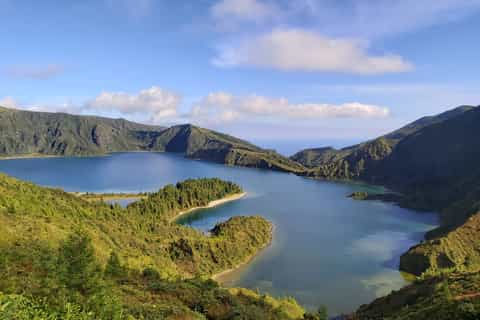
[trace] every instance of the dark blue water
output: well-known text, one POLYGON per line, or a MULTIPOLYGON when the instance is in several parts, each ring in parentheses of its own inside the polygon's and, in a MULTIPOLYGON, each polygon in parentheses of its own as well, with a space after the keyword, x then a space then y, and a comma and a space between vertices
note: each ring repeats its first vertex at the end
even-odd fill
POLYGON ((218 177, 231 180, 243 186, 248 193, 245 198, 211 209, 198 211, 182 219, 182 223, 207 231, 216 223, 235 215, 261 215, 274 222, 275 228, 273 244, 247 266, 225 277, 226 285, 256 288, 277 296, 293 296, 310 309, 326 304, 331 313, 346 312, 404 285, 406 281, 397 270, 399 254, 422 238, 424 232, 434 226, 436 222, 434 215, 420 214, 389 204, 378 202, 355 201, 346 197, 353 191, 374 188, 359 184, 323 182, 298 177, 294 175, 254 169, 238 168, 185 159, 178 155, 153 153, 123 153, 104 157, 25 159, 0 161, 0 171, 19 178, 47 186, 61 187, 68 191, 95 192, 140 192, 157 190, 166 184, 197 177, 218 177))

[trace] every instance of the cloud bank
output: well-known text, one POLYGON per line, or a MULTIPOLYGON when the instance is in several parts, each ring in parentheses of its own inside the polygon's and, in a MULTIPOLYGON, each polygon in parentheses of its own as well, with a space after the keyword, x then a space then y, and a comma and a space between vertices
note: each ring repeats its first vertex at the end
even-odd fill
POLYGON ((0 106, 20 109, 32 111, 59 112, 63 112, 82 115, 91 114, 106 116, 121 116, 131 120, 154 123, 160 123, 174 119, 178 116, 178 110, 181 100, 180 95, 168 90, 155 86, 139 91, 138 93, 132 94, 121 92, 111 92, 105 91, 84 103, 76 104, 68 102, 63 104, 54 104, 40 103, 28 104, 20 103, 11 97, 6 97, 0 100, 0 106))
POLYGON ((173 92, 159 87, 154 86, 133 94, 122 92, 111 92, 105 91, 81 104, 68 103, 51 105, 47 104, 27 104, 19 103, 10 96, 0 100, 0 105, 7 107, 35 111, 62 112, 77 114, 93 114, 107 116, 121 116, 131 120, 156 124, 180 122, 191 122, 206 125, 215 125, 221 123, 236 123, 273 121, 287 123, 295 122, 299 123, 310 120, 351 118, 360 119, 380 119, 389 117, 390 113, 388 108, 380 106, 355 102, 339 104, 332 104, 316 102, 310 103, 294 103, 285 98, 279 98, 256 95, 237 96, 227 92, 215 92, 209 94, 181 110, 181 96, 173 92))
POLYGON ((11 97, 9 96, 0 99, 0 106, 8 108, 16 109, 20 108, 20 107, 17 101, 11 97))
POLYGON ((352 73, 369 75, 376 74, 412 71, 413 65, 397 55, 370 55, 366 44, 356 40, 346 39, 334 39, 325 37, 317 33, 300 29, 278 29, 262 35, 244 40, 236 45, 219 47, 218 55, 212 61, 215 66, 224 67, 249 66, 276 69, 287 71, 316 71, 352 73))
POLYGON ((118 112, 127 115, 138 114, 142 114, 147 116, 151 122, 158 122, 164 119, 177 116, 177 110, 180 104, 181 97, 177 94, 159 87, 154 86, 150 88, 142 90, 136 94, 130 94, 122 92, 103 92, 85 104, 84 108, 91 111, 104 112, 118 112))
POLYGON ((388 108, 355 102, 335 105, 322 103, 291 103, 287 98, 271 98, 257 95, 241 96, 235 96, 231 94, 223 92, 218 92, 209 94, 194 105, 189 116, 192 121, 200 123, 211 124, 247 120, 247 121, 264 119, 275 120, 313 120, 335 118, 383 118, 388 117, 390 113, 388 108))

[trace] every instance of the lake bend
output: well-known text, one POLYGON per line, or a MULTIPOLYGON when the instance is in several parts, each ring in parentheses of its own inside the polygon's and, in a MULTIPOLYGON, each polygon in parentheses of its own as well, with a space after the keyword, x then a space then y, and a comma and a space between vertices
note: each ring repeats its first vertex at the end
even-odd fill
POLYGON ((399 256, 411 246, 423 239, 424 233, 437 225, 437 215, 417 212, 379 201, 356 201, 347 197, 351 192, 382 188, 360 184, 320 181, 304 178, 291 174, 263 170, 225 166, 219 164, 190 160, 178 154, 152 153, 118 153, 106 156, 78 158, 41 158, 0 160, 0 172, 45 186, 59 187, 67 191, 105 193, 130 193, 155 191, 167 184, 174 183, 190 178, 215 177, 232 181, 242 186, 247 193, 245 197, 213 208, 198 210, 181 217, 177 222, 205 231, 209 230, 217 223, 237 215, 262 215, 274 224, 274 238, 271 246, 265 249, 248 264, 220 278, 225 286, 247 287, 277 296, 293 296, 306 308, 313 309, 325 304, 331 314, 345 313, 403 286, 408 283, 398 270, 399 256))

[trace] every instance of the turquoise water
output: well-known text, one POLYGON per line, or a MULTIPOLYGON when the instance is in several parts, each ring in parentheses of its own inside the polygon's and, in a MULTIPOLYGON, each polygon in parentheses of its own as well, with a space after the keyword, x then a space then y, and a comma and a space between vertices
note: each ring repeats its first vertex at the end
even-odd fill
POLYGON ((437 224, 433 214, 420 214, 385 203, 373 201, 355 201, 346 197, 353 191, 375 188, 359 184, 337 183, 311 180, 289 174, 253 169, 228 167, 221 165, 184 159, 181 155, 153 153, 121 153, 105 157, 24 159, 0 161, 0 171, 19 178, 47 186, 60 187, 68 191, 93 192, 140 192, 157 190, 166 184, 197 177, 218 177, 231 180, 243 186, 248 193, 246 197, 215 208, 197 211, 184 218, 179 222, 206 231, 217 223, 235 215, 262 215, 275 224, 274 243, 246 266, 226 277, 226 285, 256 288, 277 296, 291 296, 310 309, 326 304, 332 314, 351 311, 360 305, 400 287, 406 283, 402 276, 397 270, 399 254, 423 238, 423 233, 437 224))

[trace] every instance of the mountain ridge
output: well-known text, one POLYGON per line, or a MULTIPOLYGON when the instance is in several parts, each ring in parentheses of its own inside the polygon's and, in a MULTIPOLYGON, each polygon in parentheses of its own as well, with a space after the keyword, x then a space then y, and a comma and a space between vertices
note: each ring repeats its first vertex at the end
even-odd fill
POLYGON ((260 168, 292 172, 304 172, 303 166, 275 152, 257 147, 249 142, 229 135, 188 124, 176 125, 169 128, 158 126, 140 124, 123 119, 112 119, 103 117, 72 115, 64 113, 35 112, 4 108, 0 115, 0 133, 3 137, 0 141, 0 156, 19 156, 29 154, 70 156, 83 156, 107 154, 113 152, 140 151, 174 152, 183 153, 186 157, 216 162, 231 165, 260 168))

